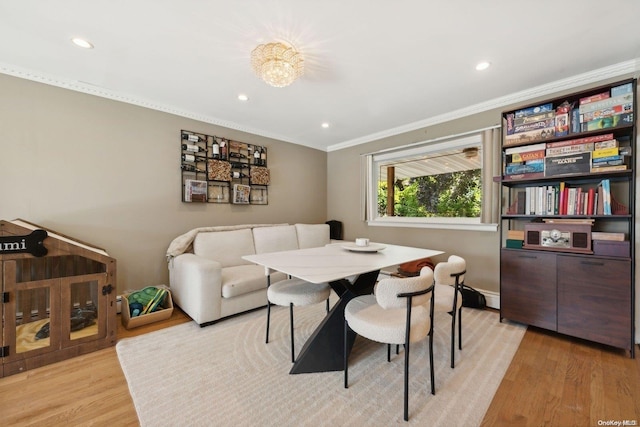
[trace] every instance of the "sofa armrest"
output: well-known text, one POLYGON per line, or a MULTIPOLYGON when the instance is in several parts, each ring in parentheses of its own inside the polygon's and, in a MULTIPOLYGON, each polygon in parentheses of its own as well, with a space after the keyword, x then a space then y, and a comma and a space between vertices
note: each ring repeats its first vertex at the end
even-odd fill
POLYGON ((200 257, 191 253, 185 253, 170 260, 169 265, 170 286, 174 302, 198 324, 214 321, 221 317, 222 279, 222 268, 219 262, 200 257))

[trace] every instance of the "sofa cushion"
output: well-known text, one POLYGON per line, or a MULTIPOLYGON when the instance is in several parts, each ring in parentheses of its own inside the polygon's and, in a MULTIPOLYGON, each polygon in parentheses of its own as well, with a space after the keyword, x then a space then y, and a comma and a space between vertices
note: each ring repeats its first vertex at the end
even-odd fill
POLYGON ((218 261, 223 268, 232 266, 252 264, 252 263, 241 258, 242 256, 256 254, 251 229, 242 229, 240 230, 208 232, 202 232, 198 233, 193 242, 193 248, 194 254, 208 259, 218 261))
POLYGON ((296 230, 295 226, 291 225, 287 225, 285 226, 263 227, 253 229, 253 234, 256 254, 298 249, 296 230))
MULTIPOLYGON (((244 265, 240 266, 229 267, 222 269, 222 298, 230 298, 262 289, 266 289, 267 285, 267 280, 264 267, 257 265, 244 265)), ((270 275, 273 283, 283 280, 287 277, 284 273, 277 272, 270 275)), ((265 305, 266 303, 266 295, 265 297, 265 305)))
POLYGON ((327 224, 295 224, 298 243, 298 247, 301 249, 325 246, 330 243, 330 226, 327 224))

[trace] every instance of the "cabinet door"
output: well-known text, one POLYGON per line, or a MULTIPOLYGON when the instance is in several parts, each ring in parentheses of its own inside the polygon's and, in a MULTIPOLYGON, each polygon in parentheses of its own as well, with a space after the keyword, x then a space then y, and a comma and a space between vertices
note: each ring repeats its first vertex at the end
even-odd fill
POLYGON ((501 273, 500 306, 501 317, 546 329, 555 330, 557 325, 556 308, 557 297, 556 292, 556 254, 521 250, 501 250, 501 273))
POLYGON ((630 260, 615 260, 590 257, 580 257, 558 256, 558 332, 585 339, 630 350, 631 340, 631 266, 630 260))

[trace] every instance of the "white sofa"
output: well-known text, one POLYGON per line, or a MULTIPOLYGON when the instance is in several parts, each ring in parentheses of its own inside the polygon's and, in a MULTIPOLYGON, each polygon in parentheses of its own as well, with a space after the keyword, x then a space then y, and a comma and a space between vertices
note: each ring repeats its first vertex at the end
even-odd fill
MULTIPOLYGON (((169 262, 170 286, 174 302, 197 323, 202 326, 232 315, 265 306, 267 302, 265 269, 241 258, 246 255, 322 246, 330 243, 330 229, 328 224, 259 224, 221 227, 207 227, 195 229, 178 237, 170 244, 167 254, 169 262)), ((285 274, 277 272, 270 275, 272 283, 286 279, 285 274)))

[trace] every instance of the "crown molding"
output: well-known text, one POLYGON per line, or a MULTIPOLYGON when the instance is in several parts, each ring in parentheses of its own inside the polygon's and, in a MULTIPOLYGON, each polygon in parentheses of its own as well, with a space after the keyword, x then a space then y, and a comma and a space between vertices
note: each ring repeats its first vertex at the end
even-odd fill
POLYGON ((305 146, 315 149, 328 152, 340 150, 442 123, 462 118, 471 115, 493 109, 526 101, 536 97, 544 96, 626 74, 638 73, 640 69, 640 58, 630 60, 522 91, 415 122, 328 146, 325 149, 280 135, 257 129, 215 117, 200 114, 145 99, 132 96, 88 83, 70 79, 66 79, 29 70, 0 62, 0 73, 45 84, 126 103, 199 121, 276 140, 305 146))
POLYGON ((336 144, 327 147, 327 152, 336 151, 423 128, 458 119, 478 113, 527 101, 534 98, 573 89, 577 87, 628 74, 638 73, 640 69, 640 58, 634 59, 584 73, 497 98, 433 117, 404 125, 336 144))
MULTIPOLYGON (((36 72, 0 62, 0 73, 53 86, 130 104, 191 119, 227 128, 281 141, 302 145, 297 141, 292 140, 284 136, 267 132, 263 130, 255 129, 233 122, 210 116, 203 115, 171 106, 132 96, 89 83, 70 79, 66 79, 54 76, 36 72)), ((312 148, 318 148, 310 146, 312 148)))

